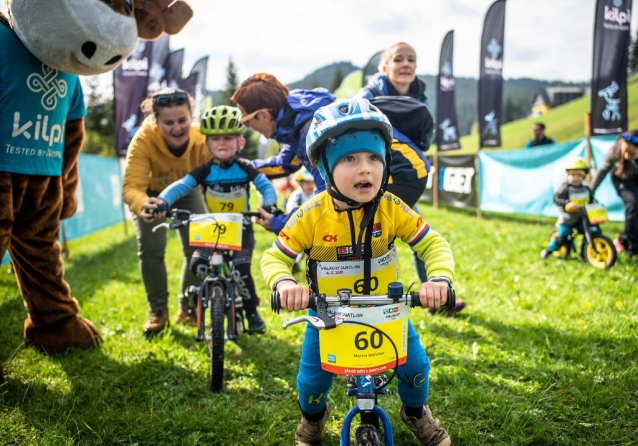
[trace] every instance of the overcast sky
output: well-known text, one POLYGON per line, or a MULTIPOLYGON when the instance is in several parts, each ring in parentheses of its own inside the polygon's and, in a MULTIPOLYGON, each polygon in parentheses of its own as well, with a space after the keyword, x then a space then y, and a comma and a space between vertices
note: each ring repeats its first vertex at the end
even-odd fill
MULTIPOLYGON (((438 62, 442 40, 449 30, 455 30, 454 71, 456 76, 479 77, 480 41, 484 17, 493 0, 271 0, 188 0, 196 15, 178 36, 171 36, 171 49, 185 48, 184 70, 187 75, 196 59, 209 55, 207 89, 221 89, 225 86, 227 61, 232 57, 241 80, 257 72, 270 72, 286 83, 297 81, 318 68, 337 61, 349 61, 360 68, 376 52, 398 41, 407 41, 417 50, 418 74, 434 74, 438 72, 438 62)), ((504 60, 503 74, 507 78, 529 77, 549 80, 590 81, 591 71, 595 0, 508 0, 506 8, 504 60)), ((638 15, 634 9, 631 32, 635 37, 638 15)), ((105 75, 103 80, 110 83, 111 75, 105 75)), ((623 0, 623 9, 632 0, 623 0)))

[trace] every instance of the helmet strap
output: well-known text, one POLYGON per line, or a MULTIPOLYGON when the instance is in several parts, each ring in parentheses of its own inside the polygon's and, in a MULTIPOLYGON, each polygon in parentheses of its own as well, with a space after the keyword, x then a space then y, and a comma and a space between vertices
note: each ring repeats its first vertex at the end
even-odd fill
POLYGON ((391 162, 391 155, 388 149, 386 156, 386 164, 384 168, 382 184, 377 194, 373 200, 366 203, 361 203, 343 195, 334 184, 334 179, 332 173, 328 168, 328 163, 325 155, 325 151, 321 151, 321 162, 323 162, 325 170, 328 174, 328 180, 326 183, 326 190, 331 197, 345 203, 350 207, 355 208, 359 207, 363 204, 364 211, 364 215, 360 225, 360 229, 364 229, 372 221, 378 207, 381 198, 387 189, 387 187, 389 180, 389 166, 391 162))

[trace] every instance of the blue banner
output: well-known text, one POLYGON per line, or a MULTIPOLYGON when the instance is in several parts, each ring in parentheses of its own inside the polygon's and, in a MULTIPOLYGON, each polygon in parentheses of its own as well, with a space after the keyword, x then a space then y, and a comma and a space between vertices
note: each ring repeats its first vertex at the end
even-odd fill
MULTIPOLYGON (((61 222, 66 233, 67 241, 89 234, 124 220, 124 215, 122 203, 122 184, 119 164, 117 159, 85 154, 80 154, 78 161, 80 181, 77 189, 78 203, 78 208, 74 216, 61 222)), ((4 264, 10 261, 9 253, 5 253, 0 264, 4 264)))
POLYGON ((78 200, 78 209, 74 216, 62 222, 65 227, 67 241, 86 235, 124 220, 124 215, 122 203, 122 177, 117 159, 85 154, 81 154, 78 161, 79 165, 80 183, 77 190, 78 200))
MULTIPOLYGON (((533 149, 525 149, 501 152, 489 152, 479 151, 479 178, 480 206, 482 210, 516 214, 523 214, 543 216, 558 216, 558 208, 553 201, 555 190, 568 179, 564 167, 567 161, 575 157, 586 158, 586 144, 584 139, 571 142, 533 149)), ((607 207, 609 216, 612 221, 624 221, 624 208, 608 177, 599 187, 596 193, 596 198, 607 207)), ((601 165, 615 138, 591 138, 592 151, 596 166, 601 165)))

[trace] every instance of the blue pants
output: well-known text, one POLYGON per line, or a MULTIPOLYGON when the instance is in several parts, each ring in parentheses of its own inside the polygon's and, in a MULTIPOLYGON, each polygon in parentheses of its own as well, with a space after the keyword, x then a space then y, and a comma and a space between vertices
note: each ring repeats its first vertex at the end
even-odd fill
POLYGON ((558 236, 554 238, 548 243, 547 250, 551 252, 557 251, 562 245, 568 236, 572 234, 574 227, 578 227, 578 231, 582 231, 582 223, 579 223, 575 225, 564 224, 560 224, 557 230, 558 236))
MULTIPOLYGON (((334 378, 334 374, 323 370, 320 363, 319 336, 319 331, 310 325, 307 325, 297 381, 298 396, 301 409, 304 413, 312 414, 321 412, 326 405, 327 395, 334 378)), ((411 322, 408 322, 408 345, 407 362, 398 367, 396 377, 398 381, 398 390, 401 401, 408 407, 421 407, 426 403, 429 392, 429 379, 430 361, 424 349, 420 343, 420 336, 415 330, 411 322)))

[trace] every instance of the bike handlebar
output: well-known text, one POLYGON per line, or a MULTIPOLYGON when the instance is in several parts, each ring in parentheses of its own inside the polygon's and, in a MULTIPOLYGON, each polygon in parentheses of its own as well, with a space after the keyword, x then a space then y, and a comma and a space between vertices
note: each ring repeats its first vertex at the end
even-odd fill
MULTIPOLYGON (((403 293, 403 285, 398 282, 394 282, 389 285, 389 294, 381 295, 352 296, 351 290, 346 289, 338 290, 338 296, 328 296, 311 292, 309 298, 308 308, 318 311, 319 317, 307 316, 298 317, 284 323, 284 328, 290 325, 302 322, 308 322, 316 328, 332 328, 342 322, 336 321, 327 322, 324 314, 320 314, 317 304, 319 303, 322 309, 331 306, 349 306, 353 305, 368 306, 378 306, 396 304, 400 303, 411 306, 411 308, 421 306, 421 304, 418 292, 403 293)), ((272 311, 279 314, 281 309, 281 304, 280 295, 276 289, 271 295, 271 307, 272 311)), ((447 300, 445 306, 446 311, 454 307, 456 302, 456 297, 454 289, 448 284, 447 300)))
MULTIPOLYGON (((158 225, 153 228, 154 233, 158 228, 163 227, 167 227, 171 229, 176 229, 181 227, 189 223, 192 215, 197 215, 188 210, 175 208, 168 211, 161 210, 163 212, 168 212, 168 216, 171 220, 171 223, 162 223, 158 225)), ((241 212, 235 212, 241 214, 245 217, 254 217, 261 218, 261 213, 254 211, 245 211, 241 212)), ((160 211, 159 206, 156 211, 160 211)), ((201 215, 210 215, 208 214, 198 214, 201 215)))

